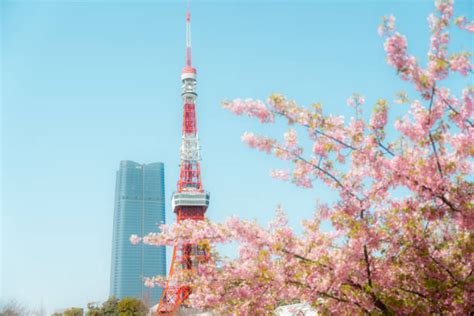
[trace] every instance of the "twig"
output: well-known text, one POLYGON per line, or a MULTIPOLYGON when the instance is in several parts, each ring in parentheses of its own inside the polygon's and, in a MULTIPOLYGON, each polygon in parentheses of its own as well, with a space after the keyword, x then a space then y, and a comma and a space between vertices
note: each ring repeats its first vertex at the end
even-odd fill
POLYGON ((429 300, 427 296, 417 291, 406 289, 405 289, 401 287, 397 289, 399 289, 399 290, 409 293, 414 294, 426 300, 429 300))
MULTIPOLYGON (((460 115, 459 111, 458 111, 449 104, 449 102, 442 97, 440 95, 440 99, 447 105, 449 109, 455 113, 456 115, 460 115)), ((474 124, 467 118, 464 120, 472 127, 474 127, 474 124)))
POLYGON ((438 155, 436 148, 431 132, 429 132, 429 138, 433 149, 437 164, 437 167, 439 172, 442 177, 444 176, 443 173, 442 169, 438 155))
MULTIPOLYGON (((358 151, 360 149, 358 149, 353 146, 346 143, 345 142, 334 137, 325 133, 322 131, 315 128, 314 129, 316 133, 316 134, 320 134, 348 148, 358 151)), ((286 116, 284 111, 280 112, 276 111, 271 111, 275 114, 277 114, 287 118, 288 119, 290 119, 286 116)), ((300 125, 308 128, 311 129, 313 128, 307 124, 302 124, 300 125)))
POLYGON ((288 153, 293 156, 293 157, 310 165, 324 174, 336 183, 341 189, 349 194, 355 198, 360 202, 362 202, 362 199, 361 199, 355 194, 346 188, 342 183, 342 182, 329 172, 323 168, 310 162, 304 158, 298 155, 296 155, 290 151, 278 145, 273 145, 278 149, 288 153))
POLYGON ((379 136, 376 135, 377 142, 379 146, 385 150, 386 152, 392 156, 396 156, 395 155, 392 151, 387 148, 389 147, 384 146, 379 137, 379 136))
POLYGON ((315 129, 315 132, 320 134, 344 146, 351 149, 357 151, 360 150, 338 139, 323 132, 319 130, 315 129))
POLYGON ((433 85, 432 89, 431 98, 429 106, 428 121, 427 123, 429 131, 428 133, 429 135, 430 142, 432 146, 436 160, 439 173, 443 178, 443 173, 440 162, 435 144, 431 133, 431 129, 429 125, 431 124, 431 117, 432 107, 434 99, 436 89, 436 85, 433 85))

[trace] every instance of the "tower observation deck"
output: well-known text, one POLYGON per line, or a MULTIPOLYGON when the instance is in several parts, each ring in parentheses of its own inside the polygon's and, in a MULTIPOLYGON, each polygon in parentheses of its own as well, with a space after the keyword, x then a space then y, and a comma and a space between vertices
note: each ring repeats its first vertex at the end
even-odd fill
MULTIPOLYGON (((182 85, 183 114, 182 125, 182 139, 180 149, 180 174, 177 186, 177 190, 172 197, 172 208, 177 217, 178 222, 189 220, 204 220, 206 211, 209 204, 210 194, 203 189, 201 178, 200 161, 200 148, 196 120, 196 106, 195 101, 197 97, 196 88, 196 79, 197 71, 192 65, 191 32, 191 17, 188 9, 186 16, 186 64, 182 71, 181 77, 182 85)), ((202 246, 177 242, 174 246, 171 264, 167 284, 164 290, 156 312, 157 315, 175 315, 180 307, 184 304, 191 291, 189 287, 179 285, 174 278, 174 274, 177 269, 183 269, 191 272, 195 271, 198 264, 207 258, 206 250, 202 246)))

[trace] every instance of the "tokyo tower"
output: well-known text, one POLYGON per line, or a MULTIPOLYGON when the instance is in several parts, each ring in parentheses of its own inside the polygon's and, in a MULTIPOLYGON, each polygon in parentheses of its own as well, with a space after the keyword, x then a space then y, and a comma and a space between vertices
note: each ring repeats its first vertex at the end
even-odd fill
MULTIPOLYGON (((182 141, 180 149, 180 174, 177 186, 177 190, 172 197, 172 208, 177 217, 178 223, 185 220, 204 220, 209 203, 210 194, 203 189, 201 178, 200 163, 200 150, 196 120, 196 106, 195 101, 197 97, 196 88, 196 70, 192 65, 191 34, 191 17, 188 9, 186 16, 186 64, 182 71, 181 77, 182 85, 183 114, 182 131, 182 141)), ((205 247, 192 244, 175 242, 168 279, 156 312, 157 315, 175 315, 192 291, 186 286, 178 285, 174 277, 175 269, 189 270, 191 273, 195 271, 200 261, 204 261, 207 255, 205 247)))

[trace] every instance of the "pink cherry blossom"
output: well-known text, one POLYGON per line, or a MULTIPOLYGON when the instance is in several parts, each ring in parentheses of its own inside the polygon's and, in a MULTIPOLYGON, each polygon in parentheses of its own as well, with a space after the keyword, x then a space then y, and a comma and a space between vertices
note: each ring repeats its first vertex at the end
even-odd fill
POLYGON ((361 95, 357 93, 353 93, 350 98, 347 99, 347 105, 354 107, 360 106, 365 104, 365 98, 361 95))
POLYGON ((289 131, 284 134, 285 144, 285 146, 291 149, 295 148, 297 144, 297 134, 295 130, 294 129, 290 129, 289 131))
POLYGON ((374 109, 373 114, 370 121, 370 125, 373 129, 377 130, 378 129, 382 129, 387 123, 387 102, 384 100, 379 100, 377 103, 376 107, 374 109))
POLYGON ((474 21, 468 22, 466 17, 465 16, 461 16, 457 18, 456 18, 454 22, 460 28, 472 33, 474 32, 474 21))
POLYGON ((138 235, 131 235, 130 238, 130 242, 135 245, 139 243, 140 241, 141 243, 142 238, 137 236, 138 235))
POLYGON ((453 56, 449 59, 451 69, 460 73, 465 76, 470 72, 472 71, 472 66, 470 63, 469 59, 468 54, 458 54, 453 56))
POLYGON ((407 42, 406 38, 398 33, 396 33, 387 39, 384 45, 385 49, 387 53, 387 62, 401 72, 407 72, 410 70, 406 67, 408 58, 407 55, 407 42))
POLYGON ((471 23, 466 23, 466 25, 464 26, 464 30, 465 29, 470 32, 473 33, 474 33, 474 21, 469 22, 471 23))
POLYGON ((154 280, 149 278, 145 278, 144 285, 149 288, 152 288, 156 285, 155 284, 154 280))
MULTIPOLYGON (((176 224, 160 226, 160 233, 151 233, 143 237, 143 243, 154 246, 192 244, 206 249, 206 260, 192 259, 200 262, 193 275, 177 263, 172 283, 192 287, 192 293, 186 302, 189 306, 225 315, 268 315, 279 306, 297 302, 311 306, 321 314, 414 315, 448 314, 467 315, 472 311, 473 257, 470 252, 474 227, 473 187, 472 183, 474 147, 473 107, 474 88, 468 85, 459 96, 442 84, 451 73, 471 74, 472 70, 467 53, 450 51, 451 57, 447 55, 450 38, 448 27, 452 20, 453 6, 451 0, 436 0, 434 13, 428 17, 428 28, 431 33, 427 67, 422 67, 408 51, 407 39, 396 31, 393 17, 385 18, 379 31, 384 38, 388 65, 394 68, 400 78, 413 87, 414 95, 404 94, 398 98, 411 107, 397 106, 397 115, 392 115, 390 101, 378 99, 369 120, 362 112, 363 97, 355 93, 347 102, 356 108, 356 117, 348 118, 324 113, 321 103, 304 106, 280 94, 272 94, 266 102, 254 100, 223 102, 223 107, 238 115, 256 117, 264 124, 280 118, 292 127, 281 141, 247 132, 241 137, 244 144, 279 158, 286 169, 270 171, 271 176, 307 189, 315 188, 315 199, 325 193, 324 187, 338 197, 330 203, 317 205, 314 215, 301 223, 301 233, 294 233, 281 206, 277 207, 275 219, 265 226, 251 220, 232 217, 222 222, 186 220, 176 224), (214 246, 220 243, 229 243, 236 247, 235 258, 222 258, 214 246), (296 132, 307 134, 308 142, 298 143, 296 132)), ((162 286, 165 280, 157 276, 144 280, 147 286, 162 286)), ((464 28, 468 27, 465 19, 454 22, 464 28)), ((140 242, 141 238, 135 235, 130 238, 133 243, 140 242)))
POLYGON ((289 179, 289 171, 287 170, 271 170, 271 172, 270 174, 273 178, 283 180, 285 181, 289 179))
POLYGON ((223 101, 221 105, 224 108, 231 110, 234 114, 240 115, 245 114, 250 117, 256 117, 263 123, 268 123, 274 121, 274 117, 272 113, 268 108, 262 101, 258 100, 248 99, 244 100, 236 99, 232 101, 223 101))
POLYGON ((382 17, 382 22, 379 26, 377 30, 379 36, 383 36, 390 33, 394 30, 395 26, 395 17, 392 15, 388 16, 386 16, 382 17))
POLYGON ((253 133, 247 133, 247 132, 242 135, 242 141, 252 148, 256 148, 260 150, 265 152, 270 153, 274 147, 275 141, 272 139, 264 137, 254 135, 253 133))

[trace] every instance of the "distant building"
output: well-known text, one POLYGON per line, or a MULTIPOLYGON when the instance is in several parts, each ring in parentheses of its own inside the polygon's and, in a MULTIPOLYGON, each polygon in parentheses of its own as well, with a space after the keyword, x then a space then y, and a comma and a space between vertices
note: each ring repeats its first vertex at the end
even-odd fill
POLYGON ((115 206, 113 224, 112 258, 111 263, 110 295, 120 299, 127 297, 133 297, 141 299, 150 306, 159 302, 163 289, 156 287, 151 289, 144 286, 143 278, 166 274, 166 254, 165 247, 158 247, 141 244, 132 245, 129 239, 132 234, 143 236, 151 232, 156 232, 158 229, 156 225, 165 222, 164 183, 164 166, 161 162, 146 164, 141 164, 131 161, 121 161, 116 177, 115 206))

